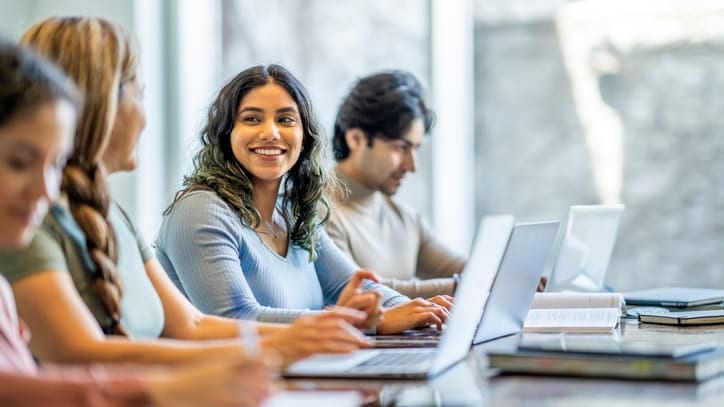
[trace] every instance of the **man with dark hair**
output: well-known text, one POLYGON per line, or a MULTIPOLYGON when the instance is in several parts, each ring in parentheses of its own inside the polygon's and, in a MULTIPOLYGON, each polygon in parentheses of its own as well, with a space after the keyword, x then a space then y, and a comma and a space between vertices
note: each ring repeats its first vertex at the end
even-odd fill
POLYGON ((426 105, 421 85, 413 75, 402 71, 390 71, 372 75, 359 80, 344 100, 336 117, 333 140, 337 174, 346 187, 338 195, 338 201, 327 228, 329 234, 340 248, 351 256, 361 267, 376 271, 384 277, 383 283, 408 296, 428 298, 438 295, 453 295, 458 275, 464 268, 465 260, 441 245, 418 213, 395 202, 391 197, 399 188, 406 174, 416 170, 416 153, 434 123, 434 114, 426 105))

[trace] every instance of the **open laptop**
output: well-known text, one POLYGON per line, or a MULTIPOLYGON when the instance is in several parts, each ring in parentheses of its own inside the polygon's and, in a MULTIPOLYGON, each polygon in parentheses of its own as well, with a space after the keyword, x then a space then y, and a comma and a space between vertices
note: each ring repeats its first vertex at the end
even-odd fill
POLYGON ((547 261, 551 254, 559 226, 559 221, 550 221, 537 223, 517 224, 513 231, 505 254, 502 263, 494 281, 474 339, 474 344, 485 342, 522 331, 524 323, 535 295, 537 286, 547 261))
MULTIPOLYGON (((492 282, 486 304, 479 319, 479 323, 474 342, 476 344, 512 334, 521 331, 546 263, 551 253, 559 225, 558 221, 533 223, 520 223, 515 225, 512 232, 499 269, 492 282)), ((436 347, 439 342, 427 336, 389 335, 376 339, 374 347, 436 347)), ((479 286, 477 295, 484 293, 479 286)))
POLYGON ((613 249, 616 241, 620 219, 625 207, 621 204, 614 205, 589 205, 571 206, 566 231, 561 243, 558 254, 546 291, 578 291, 591 292, 604 291, 604 281, 613 249))
POLYGON ((462 274, 451 315, 437 347, 421 349, 366 349, 343 355, 317 355, 302 360, 292 365, 284 372, 284 376, 323 377, 425 378, 435 376, 462 359, 467 355, 473 340, 478 322, 485 306, 486 296, 498 271, 513 229, 514 217, 507 215, 482 218, 471 255, 462 274))

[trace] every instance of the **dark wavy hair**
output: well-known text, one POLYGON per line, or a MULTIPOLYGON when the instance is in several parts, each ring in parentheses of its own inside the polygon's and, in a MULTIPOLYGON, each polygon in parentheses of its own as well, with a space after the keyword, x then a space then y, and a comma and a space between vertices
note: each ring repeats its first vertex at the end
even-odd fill
POLYGON ((365 133, 370 147, 375 137, 379 137, 389 140, 400 139, 415 119, 422 119, 427 134, 434 124, 435 114, 426 104, 424 91, 419 81, 410 73, 399 70, 392 70, 371 75, 360 79, 345 98, 338 111, 334 126, 333 144, 335 160, 340 161, 345 159, 351 154, 345 138, 345 132, 350 129, 359 128, 365 133))
POLYGON ((290 239, 292 243, 308 251, 312 260, 316 258, 316 246, 319 239, 317 228, 328 220, 331 211, 329 193, 338 182, 326 163, 326 140, 314 114, 310 98, 302 84, 284 67, 272 64, 267 66, 255 66, 242 71, 222 87, 209 109, 207 120, 201 132, 201 148, 194 158, 192 174, 184 177, 183 186, 164 213, 169 214, 176 203, 190 192, 197 190, 210 190, 215 192, 235 211, 248 226, 255 228, 261 223, 260 213, 253 205, 253 187, 250 173, 236 159, 231 148, 231 133, 238 116, 238 109, 243 98, 252 90, 270 83, 275 83, 283 87, 295 101, 299 110, 304 132, 300 156, 298 160, 284 177, 280 191, 284 216, 290 228, 290 239))

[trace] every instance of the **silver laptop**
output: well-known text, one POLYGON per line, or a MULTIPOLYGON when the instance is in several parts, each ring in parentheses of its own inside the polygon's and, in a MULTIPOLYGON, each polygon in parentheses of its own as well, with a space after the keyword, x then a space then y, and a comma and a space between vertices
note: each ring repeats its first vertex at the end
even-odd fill
POLYGON ((467 354, 474 338, 476 328, 484 307, 487 296, 480 294, 488 292, 498 271, 512 232, 514 221, 512 215, 484 217, 480 224, 473 249, 462 276, 450 318, 437 347, 422 349, 366 349, 343 355, 317 355, 302 360, 290 366, 284 376, 325 377, 423 378, 435 376, 464 358, 467 354))
POLYGON ((517 224, 513 231, 500 268, 492 285, 485 309, 481 317, 473 344, 477 344, 521 332, 546 262, 551 254, 560 222, 556 221, 535 223, 517 224))
MULTIPOLYGON (((552 251, 560 221, 533 223, 520 223, 515 225, 499 269, 491 285, 488 299, 480 317, 474 343, 476 344, 520 332, 536 291, 537 285, 552 251)), ((381 339, 376 339, 375 347, 434 347, 439 343, 427 335, 417 336, 386 336, 381 339)), ((485 292, 478 290, 478 295, 485 292)))
POLYGON ((574 206, 570 208, 568 223, 546 291, 585 291, 589 292, 604 291, 604 281, 613 249, 616 241, 620 219, 625 207, 621 205, 592 205, 588 206, 574 206))

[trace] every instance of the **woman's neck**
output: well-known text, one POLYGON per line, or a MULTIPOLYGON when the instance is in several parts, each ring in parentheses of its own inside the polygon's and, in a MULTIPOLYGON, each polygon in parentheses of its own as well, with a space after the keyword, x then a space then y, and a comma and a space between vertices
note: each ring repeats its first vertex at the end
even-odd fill
POLYGON ((259 212, 263 221, 268 222, 272 222, 280 186, 280 181, 272 183, 262 182, 255 182, 253 185, 253 202, 254 206, 259 212))
POLYGON ((104 156, 101 161, 103 165, 105 168, 107 175, 111 175, 112 174, 120 171, 121 170, 117 164, 116 161, 106 156, 104 156))

